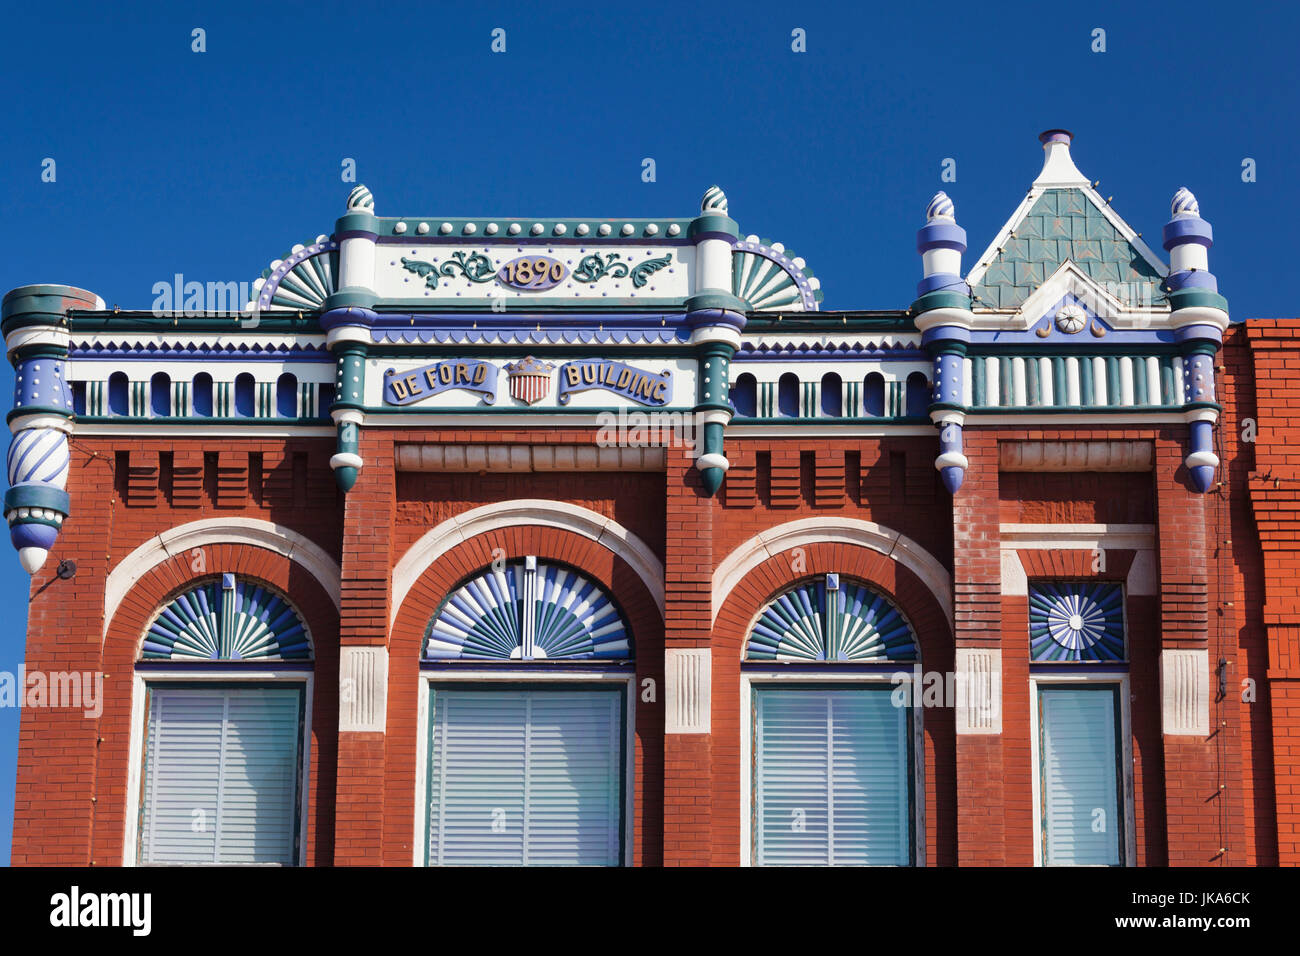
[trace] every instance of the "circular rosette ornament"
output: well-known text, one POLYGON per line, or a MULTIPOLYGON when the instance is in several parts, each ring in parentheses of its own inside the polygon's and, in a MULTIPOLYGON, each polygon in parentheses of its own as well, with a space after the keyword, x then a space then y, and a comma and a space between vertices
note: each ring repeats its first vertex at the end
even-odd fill
POLYGON ((1088 316, 1084 309, 1077 304, 1072 303, 1063 306, 1055 315, 1055 324, 1060 331, 1067 334, 1075 334, 1082 331, 1087 326, 1088 316))
POLYGON ((1031 654, 1034 661, 1056 662, 1123 661, 1125 653, 1122 586, 1114 582, 1057 583, 1032 584, 1029 595, 1031 654))

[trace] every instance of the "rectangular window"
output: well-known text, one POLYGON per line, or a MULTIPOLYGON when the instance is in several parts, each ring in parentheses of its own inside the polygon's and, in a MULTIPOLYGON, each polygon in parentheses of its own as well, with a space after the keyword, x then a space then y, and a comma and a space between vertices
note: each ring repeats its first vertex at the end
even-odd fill
POLYGON ((625 693, 624 688, 460 689, 443 685, 431 687, 428 780, 429 829, 427 862, 431 865, 620 865, 623 852, 624 751, 625 693))
POLYGON ((891 685, 879 687, 808 687, 754 688, 753 825, 755 862, 761 865, 908 865, 913 861, 913 758, 911 742, 912 713, 909 706, 896 706, 891 685))
POLYGON ((1039 757, 1043 862, 1047 865, 1123 865, 1124 846, 1122 789, 1119 684, 1110 683, 1087 685, 1038 685, 1039 757))
POLYGON ((232 685, 208 686, 155 684, 148 687, 148 721, 141 795, 138 859, 140 863, 193 864, 296 864, 298 844, 303 695, 301 686, 232 685))

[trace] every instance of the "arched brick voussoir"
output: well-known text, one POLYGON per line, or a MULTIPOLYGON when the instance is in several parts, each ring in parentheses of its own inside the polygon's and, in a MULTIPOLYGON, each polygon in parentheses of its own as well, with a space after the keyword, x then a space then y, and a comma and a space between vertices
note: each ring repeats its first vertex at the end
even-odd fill
POLYGON ((922 659, 943 667, 952 657, 953 636, 946 613, 929 586, 912 570, 889 556, 864 546, 832 542, 802 544, 800 560, 796 561, 792 550, 776 554, 752 568, 733 588, 720 609, 714 626, 713 645, 716 655, 740 660, 749 629, 759 611, 781 591, 809 577, 833 572, 874 585, 898 605, 917 633, 922 659))
POLYGON ((481 533, 441 554, 415 581, 395 615, 389 643, 390 661, 417 661, 426 628, 444 599, 457 584, 504 556, 506 561, 532 554, 543 560, 558 561, 581 571, 606 590, 622 610, 633 635, 637 659, 652 655, 661 647, 663 624, 655 599, 638 572, 628 561, 602 544, 574 532, 556 528, 531 525, 517 525, 481 533))
POLYGON ((123 597, 110 621, 106 622, 104 656, 105 663, 125 660, 128 666, 136 660, 147 624, 157 611, 187 587, 212 578, 214 574, 229 573, 268 584, 285 594, 307 623, 316 653, 320 653, 322 644, 336 646, 339 616, 334 600, 312 573, 289 557, 258 546, 241 543, 219 543, 206 546, 201 565, 186 551, 153 567, 137 580, 123 597))

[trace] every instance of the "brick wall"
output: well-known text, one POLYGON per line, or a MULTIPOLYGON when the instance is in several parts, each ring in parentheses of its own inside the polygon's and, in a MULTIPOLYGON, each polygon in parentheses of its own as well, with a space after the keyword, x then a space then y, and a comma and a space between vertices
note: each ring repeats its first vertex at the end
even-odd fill
MULTIPOLYGON (((1128 598, 1138 864, 1294 862, 1300 851, 1300 799, 1273 783, 1296 769, 1300 678, 1300 534, 1300 456, 1286 444, 1300 437, 1300 347, 1287 322, 1230 331, 1222 357, 1221 487, 1203 497, 1189 491, 1184 468, 1186 428, 966 428, 969 475, 955 499, 943 491, 932 463, 939 446, 934 436, 846 439, 727 438, 732 467, 717 498, 705 497, 688 456, 673 450, 665 473, 529 474, 394 473, 393 446, 405 442, 592 442, 594 429, 363 430, 361 477, 345 499, 327 467, 334 439, 223 440, 217 452, 195 440, 75 438, 72 512, 49 563, 34 579, 28 639, 28 668, 105 670, 106 707, 97 723, 57 709, 26 709, 21 720, 14 863, 115 864, 124 851, 132 663, 140 633, 161 602, 199 576, 188 554, 176 555, 134 584, 101 641, 106 576, 134 549, 166 529, 203 518, 233 516, 273 521, 311 539, 342 566, 341 614, 300 564, 248 545, 209 548, 205 572, 232 570, 265 580, 290 594, 308 620, 317 648, 307 853, 309 863, 409 865, 416 854, 419 645, 430 618, 452 587, 490 563, 496 550, 569 563, 608 589, 628 618, 636 643, 636 686, 654 680, 656 700, 636 703, 633 863, 645 865, 737 864, 742 815, 739 681, 745 634, 760 606, 801 577, 833 570, 870 580, 894 597, 919 632, 924 670, 951 671, 956 647, 997 647, 1003 654, 1003 734, 957 736, 951 708, 927 709, 924 716, 926 853, 929 864, 1031 864, 1033 829, 1026 600, 1001 593, 1001 523, 1153 523, 1158 529, 1160 596, 1128 598), (430 528, 479 506, 519 497, 565 501, 617 522, 645 542, 666 568, 664 616, 632 566, 605 546, 571 530, 525 525, 476 535, 441 555, 395 609, 391 569, 430 528), (902 563, 869 547, 824 543, 808 546, 798 567, 776 554, 746 574, 713 621, 712 578, 727 556, 763 531, 809 517, 875 522, 905 536, 952 576, 955 628, 923 582, 902 563), (1161 734, 1157 655, 1165 647, 1207 647, 1213 669, 1224 657, 1229 694, 1211 703, 1211 739, 1168 738, 1161 734), (998 442, 1102 439, 1149 442, 1158 450, 1153 474, 998 473, 998 442), (338 648, 369 645, 389 648, 388 711, 385 732, 338 732, 338 648), (713 651, 712 724, 708 734, 664 734, 664 650, 704 646, 713 651), (76 579, 51 580, 60 557, 78 561, 76 579), (1257 416, 1258 442, 1242 441, 1242 420, 1257 416), (1242 700, 1242 680, 1254 681, 1255 700, 1242 700)), ((1029 577, 1095 576, 1087 553, 1063 549, 1019 554, 1029 577)), ((1103 576, 1124 576, 1133 554, 1111 551, 1103 576)))

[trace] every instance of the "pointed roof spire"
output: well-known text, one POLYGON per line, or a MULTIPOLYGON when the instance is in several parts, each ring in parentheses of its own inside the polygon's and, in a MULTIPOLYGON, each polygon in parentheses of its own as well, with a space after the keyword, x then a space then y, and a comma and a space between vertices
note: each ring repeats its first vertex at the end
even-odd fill
POLYGON ((1046 187, 1069 187, 1090 185, 1090 181, 1076 167, 1070 154, 1072 135, 1068 130, 1052 129, 1041 133, 1039 137, 1045 152, 1043 168, 1032 185, 1046 187))

